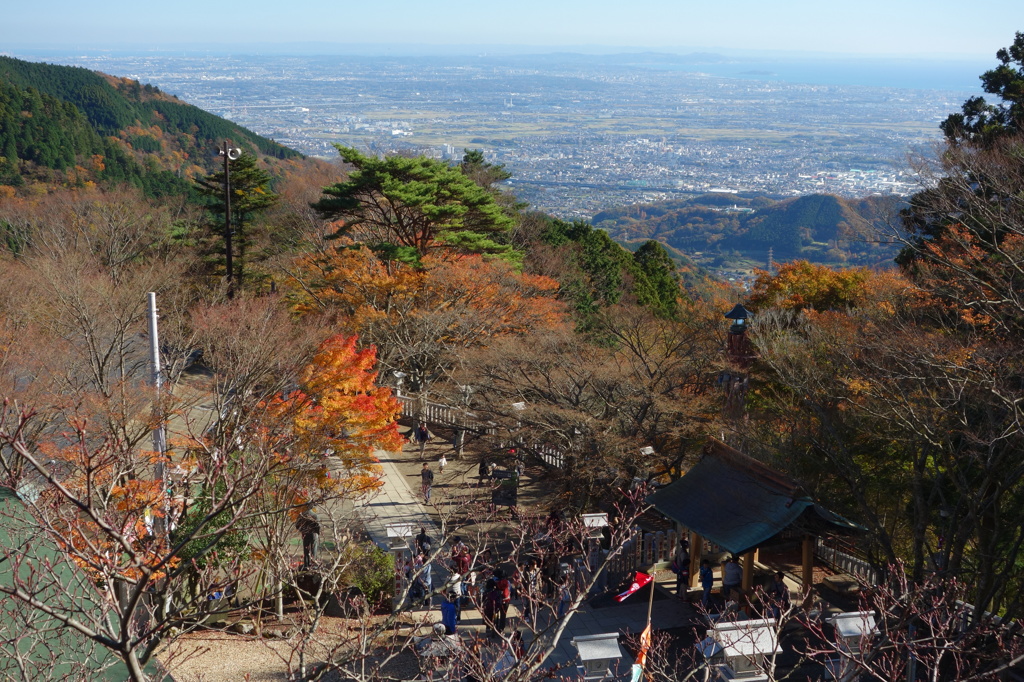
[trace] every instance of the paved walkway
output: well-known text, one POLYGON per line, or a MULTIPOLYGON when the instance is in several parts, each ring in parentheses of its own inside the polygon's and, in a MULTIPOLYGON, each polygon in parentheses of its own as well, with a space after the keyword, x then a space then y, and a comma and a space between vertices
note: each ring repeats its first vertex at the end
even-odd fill
POLYGON ((382 488, 371 498, 357 505, 356 510, 372 539, 379 547, 385 550, 389 549, 390 543, 386 533, 386 525, 394 523, 412 523, 418 529, 422 526, 426 528, 428 535, 435 539, 440 538, 440 533, 430 516, 419 495, 419 491, 412 491, 401 473, 395 465, 395 454, 384 451, 375 451, 384 472, 382 488))
MULTIPOLYGON (((384 549, 390 547, 385 528, 390 523, 411 523, 417 528, 425 526, 429 535, 436 540, 441 540, 441 533, 431 520, 427 509, 420 498, 418 489, 413 491, 395 463, 395 453, 377 452, 383 471, 383 487, 376 496, 357 506, 357 511, 374 542, 384 549)), ((637 595, 625 603, 601 608, 593 608, 585 602, 572 617, 554 652, 545 663, 549 665, 560 664, 578 660, 572 642, 573 637, 613 632, 638 634, 646 625, 647 599, 637 595)), ((655 630, 684 627, 693 620, 695 613, 688 603, 677 599, 674 595, 654 600, 651 621, 655 630)), ((483 630, 483 621, 478 611, 464 608, 459 630, 483 630)), ((659 591, 674 587, 674 575, 667 571, 659 573, 659 591)), ((447 577, 442 568, 435 561, 434 582, 435 588, 447 577)), ((510 623, 514 626, 518 613, 513 606, 509 613, 510 623)), ((627 671, 632 662, 624 657, 620 663, 620 669, 627 671)), ((429 613, 432 621, 440 620, 439 610, 435 608, 429 613)), ((441 556, 447 556, 447 550, 438 547, 441 556)))

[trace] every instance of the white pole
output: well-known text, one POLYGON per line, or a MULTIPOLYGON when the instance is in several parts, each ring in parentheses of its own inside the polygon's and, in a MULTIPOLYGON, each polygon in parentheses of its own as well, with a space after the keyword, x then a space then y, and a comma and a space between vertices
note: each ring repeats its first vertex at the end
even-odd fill
MULTIPOLYGON (((166 451, 163 417, 161 408, 162 386, 162 375, 159 350, 158 321, 155 292, 147 293, 148 301, 149 327, 152 379, 155 390, 155 406, 158 422, 153 431, 153 446, 158 455, 158 459, 155 465, 155 479, 160 482, 162 491, 166 491, 166 476, 163 456, 166 451)), ((157 517, 154 524, 158 535, 163 533, 166 529, 166 514, 168 510, 165 508, 163 517, 157 517)))

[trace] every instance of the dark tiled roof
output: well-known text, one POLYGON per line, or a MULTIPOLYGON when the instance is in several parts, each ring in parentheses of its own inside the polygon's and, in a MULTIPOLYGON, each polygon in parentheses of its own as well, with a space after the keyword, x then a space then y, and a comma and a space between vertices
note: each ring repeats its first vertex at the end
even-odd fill
POLYGON ((860 527, 815 504, 796 481, 718 441, 712 439, 700 461, 679 480, 652 495, 648 500, 657 510, 733 554, 741 554, 762 544, 789 527, 804 527, 809 531, 849 532, 860 527))

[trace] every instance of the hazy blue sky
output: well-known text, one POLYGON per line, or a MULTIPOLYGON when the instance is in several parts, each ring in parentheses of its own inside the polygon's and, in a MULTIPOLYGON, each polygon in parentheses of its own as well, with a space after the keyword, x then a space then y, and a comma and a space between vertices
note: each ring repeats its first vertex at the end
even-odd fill
POLYGON ((721 2, 686 0, 364 0, 299 0, 271 2, 264 0, 175 0, 160 2, 106 0, 96 3, 79 0, 7 0, 0 21, 0 51, 36 48, 100 49, 205 47, 218 42, 238 51, 277 52, 282 43, 314 42, 350 45, 376 43, 397 44, 550 47, 599 46, 673 50, 712 49, 782 50, 877 55, 993 57, 995 50, 1012 42, 1014 30, 1024 31, 1024 0, 978 0, 970 3, 948 0, 812 0, 725 0, 721 2))

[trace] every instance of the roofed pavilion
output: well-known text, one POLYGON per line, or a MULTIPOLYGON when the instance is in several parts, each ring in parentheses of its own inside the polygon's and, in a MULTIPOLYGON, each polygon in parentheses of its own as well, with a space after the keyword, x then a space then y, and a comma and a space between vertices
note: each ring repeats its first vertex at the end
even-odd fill
MULTIPOLYGON (((814 501, 797 481, 715 439, 710 439, 704 449, 702 458, 680 479, 651 495, 648 500, 656 510, 688 529, 691 534, 690 548, 702 547, 704 538, 743 560, 743 589, 748 591, 752 587, 755 553, 758 548, 789 541, 796 536, 802 540, 802 581, 806 590, 812 583, 815 539, 820 536, 864 533, 864 528, 830 511, 814 501)), ((694 550, 691 554, 691 584, 696 580, 702 553, 694 550)))

